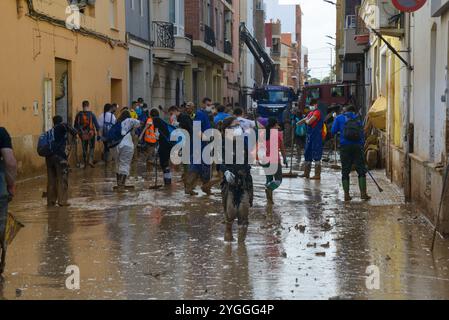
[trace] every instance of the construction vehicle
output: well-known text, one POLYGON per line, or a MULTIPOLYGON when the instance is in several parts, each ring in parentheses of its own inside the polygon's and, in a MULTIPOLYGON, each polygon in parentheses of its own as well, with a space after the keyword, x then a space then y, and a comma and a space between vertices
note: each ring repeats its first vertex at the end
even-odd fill
POLYGON ((268 53, 265 50, 249 31, 244 23, 240 23, 240 40, 245 43, 253 55, 256 61, 260 66, 262 70, 264 81, 264 83, 254 89, 252 96, 253 100, 257 103, 257 113, 259 116, 264 118, 275 117, 282 123, 284 122, 284 117, 285 113, 290 111, 293 103, 297 100, 297 96, 292 88, 273 84, 275 69, 275 64, 268 53))

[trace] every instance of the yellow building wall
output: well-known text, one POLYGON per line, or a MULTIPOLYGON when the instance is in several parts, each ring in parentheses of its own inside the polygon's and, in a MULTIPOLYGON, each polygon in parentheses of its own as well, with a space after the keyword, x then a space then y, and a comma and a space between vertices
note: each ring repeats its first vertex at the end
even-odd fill
MULTIPOLYGON (((123 45, 125 41, 125 23, 124 0, 118 1, 116 27, 112 29, 109 17, 109 1, 97 1, 94 17, 83 17, 82 25, 115 40, 110 43, 88 36, 42 21, 38 21, 27 16, 28 8, 25 1, 17 1, 0 1, 0 11, 2 15, 0 22, 0 36, 3 42, 0 52, 0 126, 5 126, 13 138, 14 149, 19 162, 19 172, 24 175, 36 172, 43 167, 44 162, 36 153, 36 142, 44 127, 44 79, 53 79, 53 95, 55 91, 55 58, 69 60, 69 116, 73 119, 76 112, 80 110, 82 101, 88 99, 91 103, 91 109, 97 114, 101 113, 104 104, 111 101, 111 79, 118 79, 122 82, 115 88, 122 92, 113 96, 122 98, 117 103, 124 105, 127 100, 127 67, 128 51, 123 45), (35 102, 39 103, 37 113, 32 109, 35 102)), ((51 2, 35 1, 35 8, 53 17, 65 20, 66 0, 56 0, 51 2)), ((53 115, 55 111, 55 99, 53 98, 53 115)))
MULTIPOLYGON (((391 67, 389 71, 388 78, 388 95, 387 100, 390 101, 390 106, 392 109, 392 114, 393 118, 391 121, 392 129, 391 127, 392 141, 396 147, 402 147, 402 138, 401 134, 402 130, 401 113, 401 78, 401 67, 402 69, 401 61, 390 51, 388 51, 390 62, 391 67)), ((387 41, 398 51, 402 50, 401 49, 401 44, 398 38, 391 37, 387 37, 387 41)))

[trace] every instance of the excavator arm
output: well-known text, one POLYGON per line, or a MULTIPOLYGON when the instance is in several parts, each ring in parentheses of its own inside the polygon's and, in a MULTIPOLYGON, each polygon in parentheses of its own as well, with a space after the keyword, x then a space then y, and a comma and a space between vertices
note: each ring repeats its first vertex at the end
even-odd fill
POLYGON ((262 69, 263 74, 264 78, 264 84, 267 85, 272 84, 272 76, 275 72, 274 62, 269 55, 255 38, 251 34, 243 21, 240 25, 240 37, 241 41, 245 43, 253 55, 255 59, 262 69))

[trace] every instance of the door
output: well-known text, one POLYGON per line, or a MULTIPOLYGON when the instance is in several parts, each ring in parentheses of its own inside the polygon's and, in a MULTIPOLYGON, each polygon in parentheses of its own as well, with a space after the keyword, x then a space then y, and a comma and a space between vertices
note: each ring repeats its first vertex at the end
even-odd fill
POLYGON ((69 95, 70 97, 69 88, 69 61, 61 59, 55 59, 55 114, 61 116, 65 123, 69 122, 69 109, 69 95))
POLYGON ((53 108, 53 83, 52 79, 45 79, 44 82, 44 93, 43 114, 43 129, 44 131, 48 131, 52 126, 53 108))

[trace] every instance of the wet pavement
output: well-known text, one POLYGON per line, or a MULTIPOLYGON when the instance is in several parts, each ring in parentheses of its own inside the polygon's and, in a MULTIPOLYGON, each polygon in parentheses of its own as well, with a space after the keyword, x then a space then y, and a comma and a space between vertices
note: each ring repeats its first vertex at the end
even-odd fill
POLYGON ((29 180, 21 184, 11 210, 25 226, 9 249, 4 282, 0 286, 0 299, 423 299, 449 299, 449 242, 438 238, 434 255, 429 250, 433 227, 412 207, 403 204, 400 190, 389 183, 380 171, 375 174, 385 191, 382 195, 370 183, 371 202, 360 202, 356 185, 351 189, 355 199, 349 204, 343 203, 339 172, 325 167, 322 182, 286 179, 275 195, 275 207, 267 208, 263 186, 264 178, 258 168, 254 168, 255 192, 255 206, 251 212, 247 244, 228 244, 223 241, 224 229, 219 189, 211 196, 186 197, 179 181, 170 189, 148 190, 151 178, 142 165, 134 170, 136 190, 122 194, 113 192, 114 173, 102 167, 94 169, 75 169, 71 175, 71 207, 47 209, 42 194, 46 181, 44 177, 29 180), (80 271, 80 290, 72 291, 66 288, 66 267, 77 265, 80 271), (367 267, 375 265, 379 271, 379 288, 367 289, 367 267))

